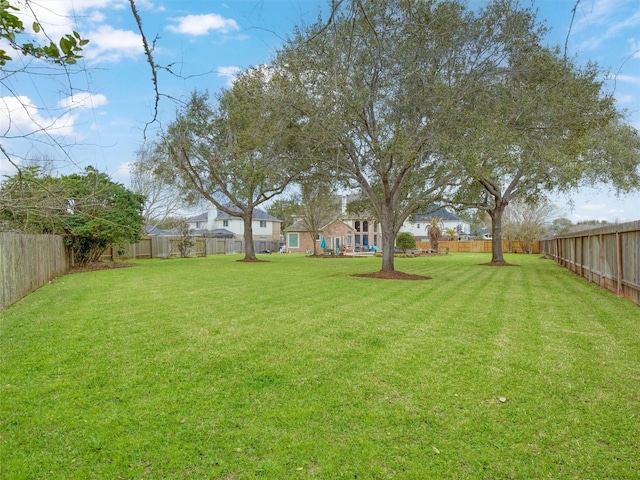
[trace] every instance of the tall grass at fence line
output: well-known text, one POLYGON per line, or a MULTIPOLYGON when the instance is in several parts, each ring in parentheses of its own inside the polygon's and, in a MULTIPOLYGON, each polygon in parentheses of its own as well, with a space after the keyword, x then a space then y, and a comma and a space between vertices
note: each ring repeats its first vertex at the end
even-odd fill
POLYGON ((240 256, 138 261, 135 267, 63 276, 0 313, 0 412, 0 477, 5 478, 319 479, 388 478, 470 479, 475 478, 636 478, 640 468, 639 380, 640 376, 640 309, 536 256, 506 255, 518 267, 485 267, 489 254, 451 254, 447 256, 396 259, 398 270, 433 277, 425 281, 378 280, 352 276, 380 269, 379 258, 308 258, 299 254, 262 256, 270 261, 253 264, 235 262, 240 256))

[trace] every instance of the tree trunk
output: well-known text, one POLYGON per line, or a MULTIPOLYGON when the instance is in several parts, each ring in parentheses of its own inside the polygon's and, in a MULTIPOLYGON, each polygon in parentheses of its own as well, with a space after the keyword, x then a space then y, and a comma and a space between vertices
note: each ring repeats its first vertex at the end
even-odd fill
POLYGON ((494 264, 506 263, 503 256, 502 241, 502 219, 506 204, 496 202, 497 206, 488 212, 492 221, 492 258, 491 263, 494 264))
POLYGON ((244 261, 256 261, 258 260, 255 253, 252 230, 252 211, 243 213, 244 231, 245 255, 244 261))
POLYGON ((389 221, 384 222, 381 217, 382 241, 382 253, 383 257, 382 266, 382 271, 395 271, 394 260, 395 234, 389 221))

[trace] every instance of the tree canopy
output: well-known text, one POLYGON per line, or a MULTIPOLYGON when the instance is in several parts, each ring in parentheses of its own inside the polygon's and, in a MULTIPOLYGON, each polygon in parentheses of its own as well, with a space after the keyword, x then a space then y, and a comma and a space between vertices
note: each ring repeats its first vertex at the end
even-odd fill
MULTIPOLYGON (((164 171, 179 184, 184 192, 191 194, 194 199, 204 197, 222 211, 230 215, 242 218, 244 225, 245 260, 256 260, 252 235, 252 217, 254 208, 281 194, 291 182, 304 171, 304 152, 289 142, 292 130, 302 130, 304 126, 296 125, 287 112, 282 111, 281 93, 267 69, 251 69, 238 78, 231 89, 223 91, 215 105, 211 103, 208 94, 194 92, 186 107, 179 112, 175 121, 171 123, 161 146, 165 156, 164 171)), ((297 132, 297 138, 305 138, 297 132)))
POLYGON ((96 261, 108 246, 138 242, 142 231, 142 211, 144 198, 127 190, 123 185, 113 182, 107 175, 87 166, 84 172, 58 177, 41 174, 37 167, 25 167, 22 171, 5 179, 0 186, 0 226, 1 230, 35 234, 56 234, 64 236, 65 242, 72 252, 74 264, 80 265, 96 261))
POLYGON ((449 82, 460 73, 463 48, 468 43, 464 9, 454 2, 351 1, 341 3, 328 24, 320 22, 296 33, 280 52, 276 65, 295 92, 288 97, 306 121, 315 126, 316 141, 325 144, 325 150, 333 153, 323 158, 323 168, 331 170, 337 179, 352 187, 358 187, 370 202, 381 224, 383 251, 382 270, 394 270, 393 247, 396 235, 405 219, 417 209, 438 200, 454 177, 447 159, 440 155, 439 143, 450 119, 448 114, 455 99, 449 82))
MULTIPOLYGON (((451 153, 465 177, 454 198, 459 205, 475 207, 488 212, 492 220, 493 264, 505 263, 502 253, 502 214, 509 203, 517 200, 532 204, 544 201, 542 197, 553 191, 566 191, 598 182, 608 182, 621 192, 640 187, 640 138, 633 128, 625 124, 623 114, 616 109, 612 95, 604 92, 599 69, 593 63, 581 68, 560 54, 560 50, 541 46, 543 30, 537 25, 534 12, 523 9, 518 16, 519 22, 496 22, 498 33, 510 39, 504 46, 504 55, 498 61, 487 63, 485 73, 458 103, 457 122, 451 132, 461 143, 451 153)), ((502 12, 512 7, 508 1, 495 1, 486 8, 488 17, 503 18, 502 12)))

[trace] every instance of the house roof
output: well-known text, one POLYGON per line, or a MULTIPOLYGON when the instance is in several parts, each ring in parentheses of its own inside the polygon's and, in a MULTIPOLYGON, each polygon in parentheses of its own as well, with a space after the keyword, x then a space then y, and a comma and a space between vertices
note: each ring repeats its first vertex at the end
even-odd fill
POLYGON ((445 221, 458 221, 468 223, 468 222, 453 214, 444 208, 440 208, 432 212, 424 214, 425 213, 417 213, 413 215, 411 221, 415 223, 423 222, 427 221, 432 218, 438 217, 445 221))
MULTIPOLYGON (((254 208, 252 216, 253 220, 263 220, 275 222, 282 222, 281 220, 268 214, 267 212, 263 210, 258 208, 254 208)), ((187 223, 204 222, 208 221, 208 211, 202 213, 187 219, 187 223)), ((219 210, 217 210, 217 215, 215 220, 223 220, 231 218, 240 218, 237 216, 233 216, 219 210)), ((233 206, 228 205, 229 209, 233 206)))
POLYGON ((186 222, 190 223, 199 222, 208 220, 208 214, 209 213, 205 212, 195 216, 187 218, 186 222))
MULTIPOLYGON (((303 225, 304 221, 298 220, 291 225, 286 231, 289 232, 306 232, 310 230, 303 225)), ((323 226, 318 231, 323 231, 331 225, 337 222, 343 223, 348 229, 353 230, 353 228, 344 222, 339 218, 334 219, 323 223, 323 226)))
POLYGON ((206 237, 223 238, 231 238, 235 236, 234 233, 228 230, 221 228, 217 229, 210 231, 207 230, 199 232, 204 236, 206 237))
MULTIPOLYGON (((265 211, 258 208, 254 208, 252 214, 252 218, 255 220, 264 220, 276 222, 281 222, 281 220, 275 217, 270 215, 265 211)), ((234 216, 218 210, 216 218, 217 220, 220 219, 239 218, 238 216, 234 216)))
POLYGON ((146 235, 175 235, 175 232, 173 232, 166 230, 160 229, 157 227, 149 225, 145 225, 144 230, 146 235))

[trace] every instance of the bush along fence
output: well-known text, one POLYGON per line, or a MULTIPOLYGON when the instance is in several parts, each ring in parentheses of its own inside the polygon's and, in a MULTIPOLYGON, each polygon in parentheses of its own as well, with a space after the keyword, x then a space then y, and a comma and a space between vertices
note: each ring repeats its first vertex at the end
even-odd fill
POLYGON ((0 232, 0 310, 4 310, 10 305, 48 282, 52 279, 65 273, 69 265, 68 257, 62 236, 53 235, 28 235, 0 232))
POLYGON ((586 231, 577 232, 541 241, 541 250, 559 264, 580 276, 636 303, 640 306, 640 220, 628 223, 612 225, 586 231))

